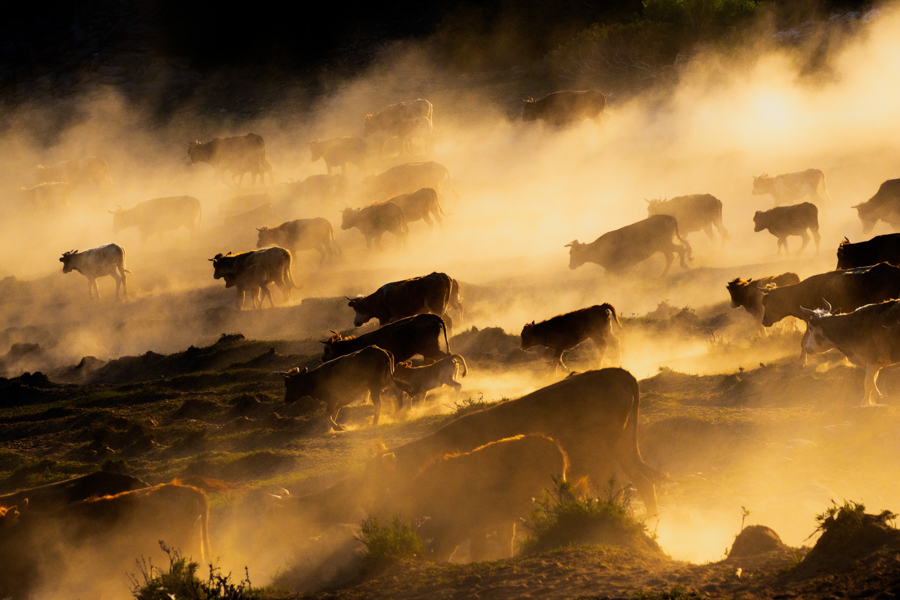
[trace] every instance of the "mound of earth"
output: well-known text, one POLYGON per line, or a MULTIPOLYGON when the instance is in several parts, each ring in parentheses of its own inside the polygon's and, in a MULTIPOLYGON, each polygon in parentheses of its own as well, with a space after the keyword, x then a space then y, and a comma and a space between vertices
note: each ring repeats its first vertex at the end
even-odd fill
POLYGON ((750 525, 741 531, 736 538, 734 543, 728 554, 728 558, 741 558, 763 554, 773 551, 787 548, 777 533, 769 527, 762 525, 750 525))
POLYGON ((824 532, 797 569, 797 575, 802 577, 818 574, 824 571, 843 571, 855 566, 856 562, 877 552, 889 543, 893 545, 900 543, 900 532, 889 523, 896 516, 887 510, 877 515, 864 512, 864 506, 860 504, 848 504, 837 509, 822 521, 820 528, 824 532))

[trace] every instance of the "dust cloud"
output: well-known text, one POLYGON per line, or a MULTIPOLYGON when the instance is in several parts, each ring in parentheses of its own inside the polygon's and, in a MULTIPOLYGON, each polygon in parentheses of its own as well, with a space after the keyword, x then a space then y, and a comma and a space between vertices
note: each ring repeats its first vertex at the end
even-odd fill
MULTIPOLYGON (((622 365, 643 379, 667 367, 694 374, 728 373, 797 354, 797 334, 781 333, 761 351, 745 341, 756 335, 752 321, 728 308, 727 280, 795 271, 802 277, 834 268, 834 250, 842 238, 863 239, 853 205, 869 199, 884 180, 894 177, 900 138, 893 88, 900 77, 900 13, 892 3, 854 24, 856 32, 833 41, 826 69, 814 76, 804 74, 805 55, 764 33, 757 44, 728 54, 700 53, 680 68, 678 83, 653 94, 610 96, 604 124, 589 121, 561 130, 518 121, 522 97, 542 95, 526 72, 467 74, 437 72, 417 48, 389 47, 367 74, 349 80, 327 79, 327 93, 307 105, 291 97, 290 88, 272 99, 271 115, 248 120, 186 106, 161 125, 146 107, 101 86, 74 97, 30 103, 9 112, 0 142, 0 252, 6 258, 0 265, 0 328, 7 353, 13 343, 41 343, 49 366, 73 364, 88 354, 103 359, 147 352, 169 353, 214 342, 224 322, 251 338, 279 333, 324 339, 332 328, 348 329, 351 321, 298 323, 287 308, 214 318, 234 303, 234 292, 213 279, 208 259, 217 253, 255 249, 256 231, 247 225, 226 226, 223 209, 235 195, 261 192, 261 188, 230 190, 216 181, 208 165, 188 165, 185 142, 254 132, 264 137, 277 182, 269 190, 325 172, 322 162, 310 163, 307 141, 347 135, 363 137, 363 116, 394 102, 421 97, 432 101, 437 140, 431 159, 447 166, 458 194, 443 192, 444 231, 413 222, 407 249, 386 234, 383 251, 367 252, 359 232, 340 230, 340 210, 367 204, 359 189, 363 173, 348 165, 351 191, 343 201, 299 203, 270 227, 288 219, 325 217, 332 223, 344 260, 321 267, 315 251, 294 258, 294 277, 300 286, 286 306, 294 309, 305 299, 370 293, 385 282, 442 270, 462 282, 467 315, 462 328, 500 328, 516 337, 525 323, 601 302, 612 302, 622 318, 622 365), (646 217, 646 199, 708 192, 722 200, 730 240, 720 245, 699 232, 690 235, 694 258, 689 271, 674 265, 668 278, 659 278, 663 260, 657 256, 617 277, 591 264, 570 272, 565 244, 575 239, 589 243, 604 233, 646 217), (775 256, 775 237, 753 232, 752 213, 773 207, 770 196, 751 196, 752 175, 785 173, 809 168, 823 169, 831 200, 820 208, 821 252, 797 254, 798 240, 790 238, 791 256, 775 256), (114 184, 98 190, 89 184, 73 192, 70 211, 39 212, 24 203, 17 190, 33 185, 33 167, 94 155, 108 160, 114 184), (135 228, 113 234, 110 210, 169 195, 193 195, 203 202, 202 223, 193 239, 184 228, 142 242, 135 228), (102 303, 90 303, 85 279, 77 273, 61 274, 60 253, 114 242, 126 247, 129 300, 116 304, 110 279, 100 279, 102 303), (650 329, 641 319, 661 305, 695 310, 700 319, 731 311, 732 326, 719 336, 685 337, 680 330, 650 329)), ((659 527, 660 542, 675 558, 713 560, 736 532, 733 513, 675 508, 659 527)), ((554 380, 550 372, 529 376, 497 366, 463 381, 469 397, 490 400, 521 395, 554 380)), ((378 173, 408 158, 380 157, 375 152, 370 165, 378 173)), ((801 530, 781 518, 786 543, 801 544, 801 530)), ((577 368, 591 368, 593 348, 572 363, 577 368)), ((826 504, 817 500, 799 508, 806 518, 826 504)), ((778 505, 759 510, 760 518, 776 519, 778 505)), ((873 234, 889 232, 881 223, 873 234)))

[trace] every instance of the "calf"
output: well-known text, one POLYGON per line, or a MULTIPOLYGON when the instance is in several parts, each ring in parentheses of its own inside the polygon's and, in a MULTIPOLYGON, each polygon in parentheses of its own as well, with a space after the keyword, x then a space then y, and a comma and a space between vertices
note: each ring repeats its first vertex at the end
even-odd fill
POLYGON ((814 310, 804 309, 808 320, 809 332, 805 347, 808 353, 818 352, 835 347, 839 350, 855 365, 865 369, 865 379, 862 406, 873 405, 883 397, 877 386, 877 378, 882 368, 900 362, 900 300, 890 300, 884 302, 863 306, 850 313, 833 315, 827 301, 825 309, 814 310))
POLYGON ((737 278, 729 282, 726 286, 730 296, 732 309, 743 307, 749 314, 755 318, 758 328, 764 330, 762 322, 764 313, 763 300, 764 290, 770 287, 780 287, 800 283, 800 278, 796 273, 789 272, 776 276, 768 276, 757 279, 744 280, 737 278))
POLYGON ((363 175, 367 172, 367 144, 365 140, 353 137, 341 137, 321 141, 317 140, 309 142, 312 163, 324 158, 328 174, 330 176, 334 167, 340 166, 342 175, 346 175, 346 167, 348 163, 355 165, 363 175))
POLYGON ((408 229, 402 208, 392 202, 377 203, 360 209, 348 208, 342 211, 342 219, 341 230, 348 230, 355 227, 363 234, 368 249, 372 248, 373 241, 378 249, 382 249, 381 240, 383 233, 388 232, 393 234, 399 246, 405 246, 408 234, 408 229))
POLYGON ((456 379, 457 375, 464 377, 468 374, 467 366, 464 358, 457 354, 452 354, 429 365, 412 367, 410 362, 398 362, 395 366, 394 377, 399 387, 410 396, 412 405, 424 400, 428 391, 440 388, 444 385, 454 388, 456 392, 454 398, 458 398, 462 387, 456 379), (461 366, 463 372, 459 372, 461 366))
POLYGON ((242 310, 246 292, 250 293, 254 310, 262 307, 266 297, 270 301, 270 307, 274 308, 274 303, 267 284, 270 280, 267 268, 260 264, 253 264, 234 274, 224 276, 227 288, 236 287, 238 292, 236 303, 237 310, 242 310))
POLYGON ((446 324, 440 316, 433 314, 420 314, 392 322, 376 330, 357 337, 342 337, 336 333, 331 339, 322 342, 325 346, 322 358, 323 362, 360 350, 370 345, 374 345, 390 352, 396 361, 405 361, 417 354, 422 355, 426 360, 433 361, 450 355, 446 324), (441 332, 443 332, 447 349, 446 353, 441 351, 439 343, 441 332))
POLYGON ((390 390, 395 396, 399 405, 402 401, 402 396, 393 378, 394 360, 391 353, 376 346, 368 346, 362 349, 326 362, 311 371, 306 368, 301 372, 297 367, 283 374, 285 383, 285 402, 295 402, 305 395, 325 402, 331 425, 338 430, 344 429, 335 422, 340 409, 361 398, 368 392, 374 405, 373 426, 378 425, 381 409, 381 393, 385 390, 390 390))
POLYGON ((119 299, 119 289, 121 285, 125 298, 127 298, 126 273, 131 274, 125 267, 125 249, 117 244, 109 244, 80 252, 76 250, 65 252, 59 260, 63 263, 63 273, 68 273, 74 270, 78 271, 88 279, 90 296, 92 300, 100 301, 99 288, 96 281, 98 277, 111 276, 116 282, 116 298, 119 299))
POLYGON ((541 498, 546 490, 553 485, 553 478, 564 479, 569 464, 566 454, 557 442, 541 434, 527 434, 494 441, 467 452, 442 455, 426 465, 396 497, 396 502, 392 508, 415 519, 428 518, 418 531, 422 537, 432 540, 431 548, 436 560, 448 561, 458 544, 467 539, 471 540, 471 558, 472 562, 485 560, 485 535, 497 529, 504 533, 503 559, 512 556, 516 520, 530 515, 536 498, 541 498))
POLYGON ((562 359, 563 353, 589 338, 593 340, 599 352, 601 365, 608 345, 612 344, 619 355, 619 340, 612 332, 612 323, 614 322, 621 327, 614 308, 611 304, 605 303, 557 316, 536 325, 534 321, 525 325, 521 333, 522 349, 526 350, 537 345, 549 347, 555 351, 556 367, 568 371, 562 359))
POLYGON ((786 253, 788 253, 787 237, 793 235, 800 236, 803 242, 799 251, 802 252, 808 244, 810 238, 806 230, 811 231, 815 242, 816 254, 818 254, 820 242, 820 235, 818 231, 818 210, 815 205, 806 202, 797 205, 778 207, 765 211, 757 211, 754 216, 755 232, 767 230, 778 239, 778 253, 779 255, 783 246, 786 253))
POLYGON ((433 230, 433 222, 429 216, 433 215, 443 231, 442 215, 447 216, 440 205, 437 193, 433 188, 423 188, 409 194, 404 194, 392 197, 389 201, 401 206, 406 224, 420 220, 424 220, 428 226, 430 231, 433 230))

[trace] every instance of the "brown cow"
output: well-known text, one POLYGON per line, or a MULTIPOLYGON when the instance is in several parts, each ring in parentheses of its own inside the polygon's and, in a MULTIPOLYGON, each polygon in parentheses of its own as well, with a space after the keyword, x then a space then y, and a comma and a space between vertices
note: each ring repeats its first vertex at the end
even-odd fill
POLYGON ((805 197, 809 197, 815 202, 824 203, 826 199, 830 199, 825 183, 824 173, 818 169, 808 169, 804 171, 779 175, 772 177, 765 174, 753 177, 753 195, 769 194, 773 196, 776 206, 799 200, 805 197))
POLYGON ((556 367, 568 371, 562 359, 563 353, 588 339, 593 340, 600 354, 600 367, 604 358, 607 346, 611 344, 619 355, 619 340, 612 332, 612 322, 620 326, 614 306, 604 303, 557 316, 538 324, 534 322, 524 325, 521 335, 523 351, 537 345, 549 347, 555 351, 556 367))
POLYGON ((889 225, 895 230, 900 230, 900 179, 894 179, 883 182, 874 196, 867 201, 851 207, 856 209, 862 225, 863 233, 868 234, 872 230, 879 220, 883 221, 889 225))
POLYGON ((564 479, 568 466, 567 456, 559 443, 541 434, 527 434, 494 441, 467 452, 440 456, 424 467, 413 479, 394 494, 391 509, 414 519, 428 518, 418 529, 423 538, 432 540, 431 549, 436 560, 449 560, 458 544, 467 539, 471 540, 471 561, 480 561, 485 559, 485 536, 496 529, 502 532, 504 558, 512 557, 516 520, 529 516, 534 507, 534 499, 543 497, 545 491, 553 485, 553 478, 564 479))
POLYGON ((802 242, 799 252, 803 251, 808 244, 810 239, 807 230, 811 231, 816 247, 816 255, 819 251, 820 239, 818 220, 818 208, 811 203, 806 202, 790 206, 781 206, 765 211, 757 211, 754 216, 755 232, 767 230, 778 239, 778 254, 780 254, 783 246, 786 254, 788 253, 787 237, 792 235, 801 236, 802 242))
POLYGON ((367 144, 365 140, 353 137, 340 137, 321 141, 317 140, 309 142, 312 163, 324 158, 328 174, 331 175, 332 168, 340 166, 342 175, 346 175, 346 167, 348 163, 355 165, 362 174, 367 173, 367 144))
POLYGON ((460 303, 458 282, 454 293, 454 280, 444 273, 434 272, 428 275, 387 283, 368 296, 349 299, 348 306, 355 310, 354 325, 358 328, 375 317, 382 326, 402 318, 423 313, 431 313, 441 316, 450 328, 453 324, 447 315, 447 305, 453 306, 454 301, 460 303))
POLYGON ((464 358, 457 354, 452 354, 431 364, 417 367, 411 366, 411 362, 398 362, 395 366, 394 377, 399 387, 410 396, 412 405, 421 402, 425 399, 428 391, 440 388, 445 384, 455 390, 454 398, 458 398, 462 387, 457 380, 457 375, 464 378, 469 372, 464 358))
POLYGON ((379 131, 384 131, 393 136, 401 137, 401 130, 406 122, 422 117, 426 119, 429 123, 433 123, 433 106, 428 100, 418 99, 414 101, 403 102, 389 106, 374 114, 367 114, 365 118, 365 136, 368 137, 379 131))
POLYGON ((272 228, 264 227, 258 229, 258 237, 257 248, 275 245, 286 248, 295 254, 299 251, 316 250, 320 253, 320 264, 333 261, 334 254, 340 254, 341 250, 334 238, 333 229, 330 222, 322 217, 312 219, 299 219, 283 223, 277 227, 272 228))
POLYGON ((270 180, 272 168, 266 159, 265 144, 263 137, 253 133, 248 133, 243 136, 223 138, 215 138, 208 142, 193 141, 187 144, 188 153, 191 165, 201 162, 205 162, 214 168, 216 176, 228 187, 241 187, 244 175, 249 172, 251 176, 251 186, 255 185, 257 176, 265 187, 265 174, 269 172, 270 180), (231 182, 227 181, 224 175, 225 171, 230 171, 232 175, 231 182), (239 181, 234 180, 239 176, 239 181))
POLYGON ((124 229, 134 227, 138 228, 143 244, 151 236, 155 234, 162 240, 164 232, 177 230, 184 226, 193 237, 202 218, 202 210, 200 201, 196 197, 186 196, 175 196, 150 199, 139 203, 130 209, 124 210, 120 207, 115 211, 109 211, 113 216, 113 232, 116 233, 124 229))
POLYGON ((20 188, 20 193, 25 200, 36 210, 41 211, 49 211, 66 210, 70 208, 69 199, 71 192, 71 184, 64 182, 50 182, 38 184, 30 188, 20 188))
POLYGON ((393 167, 380 174, 367 176, 363 181, 363 192, 365 197, 386 198, 415 191, 424 188, 432 188, 441 195, 445 182, 458 199, 459 195, 453 186, 450 177, 449 170, 445 166, 429 160, 429 162, 407 163, 393 167))
POLYGON ((392 233, 400 247, 405 246, 409 230, 405 220, 402 208, 392 202, 388 202, 376 203, 360 209, 347 208, 342 211, 342 219, 341 230, 348 230, 356 227, 365 238, 367 248, 371 250, 373 242, 378 249, 382 249, 381 238, 384 232, 392 233))
POLYGON ((41 165, 37 166, 34 172, 35 179, 38 183, 65 182, 70 184, 73 190, 79 188, 84 184, 89 182, 94 184, 99 189, 104 186, 112 184, 107 163, 104 159, 95 156, 91 156, 83 159, 64 161, 49 167, 41 165))
POLYGON ((94 497, 106 496, 149 487, 146 483, 136 478, 126 475, 99 471, 94 473, 0 496, 0 507, 8 507, 20 505, 27 501, 28 511, 57 509, 68 504, 94 497))
POLYGON ((269 299, 270 307, 274 308, 274 303, 267 285, 270 280, 267 268, 260 264, 252 264, 234 274, 224 276, 227 288, 236 287, 238 292, 236 303, 237 310, 242 310, 247 291, 251 294, 253 309, 262 308, 265 298, 269 299))
POLYGON ((430 231, 434 229, 431 214, 443 230, 442 216, 448 216, 440 205, 437 193, 433 188, 423 188, 408 194, 403 194, 390 198, 389 202, 393 202, 403 209, 404 218, 407 224, 420 220, 424 220, 428 226, 430 231))
POLYGON ((715 241, 713 227, 717 229, 722 242, 728 238, 728 234, 722 223, 722 201, 709 194, 696 194, 684 196, 675 197, 670 200, 662 200, 658 199, 648 200, 648 216, 663 214, 673 216, 678 224, 679 233, 686 238, 688 233, 703 230, 711 241, 715 241))

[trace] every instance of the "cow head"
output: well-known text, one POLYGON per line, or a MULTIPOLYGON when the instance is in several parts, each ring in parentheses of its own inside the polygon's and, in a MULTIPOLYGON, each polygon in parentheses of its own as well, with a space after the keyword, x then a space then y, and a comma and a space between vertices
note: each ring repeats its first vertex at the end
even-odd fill
POLYGON ((758 296, 759 292, 753 282, 752 278, 745 281, 739 278, 736 278, 729 282, 726 286, 731 298, 731 308, 738 308, 747 305, 749 301, 758 296))
POLYGON ((309 141, 309 145, 311 152, 311 161, 315 162, 321 159, 323 155, 323 149, 322 144, 319 140, 309 141))
POLYGON ((0 528, 12 528, 17 524, 20 514, 17 506, 13 506, 11 507, 0 507, 0 528))
POLYGON ((762 294, 762 301, 763 311, 762 324, 766 327, 770 327, 791 314, 791 298, 782 293, 771 284, 763 288, 758 288, 762 294))
MULTIPOLYGON (((219 253, 213 258, 207 260, 213 262, 214 270, 214 279, 219 279, 231 274, 225 272, 225 263, 228 263, 232 261, 223 260, 231 257, 233 252, 229 251, 226 255, 219 253)), ((226 278, 226 287, 230 287, 227 282, 229 281, 226 278)))
POLYGON ((209 160, 212 154, 210 144, 208 143, 203 143, 196 140, 187 143, 187 149, 190 165, 194 165, 198 162, 205 162, 209 160))
POLYGON ((835 269, 840 270, 853 266, 853 255, 858 253, 853 251, 853 246, 850 240, 845 236, 839 246, 837 252, 837 257, 838 261, 835 269))
POLYGON ((586 244, 579 243, 577 239, 564 246, 565 247, 569 248, 570 261, 569 268, 573 270, 581 266, 587 261, 586 250, 586 244))
POLYGON ((112 210, 108 210, 109 213, 113 215, 113 233, 116 233, 127 227, 126 220, 125 216, 123 216, 124 210, 120 205, 117 205, 117 210, 113 211, 112 210))
POLYGON ((72 271, 75 267, 73 257, 77 254, 77 250, 73 250, 66 252, 64 252, 62 256, 59 260, 63 263, 63 273, 68 273, 72 271))
POLYGON ((258 237, 257 248, 263 248, 270 245, 277 244, 274 234, 266 225, 262 227, 257 229, 258 233, 258 237))
POLYGON ((760 232, 768 228, 769 223, 768 222, 767 215, 762 211, 756 211, 753 218, 754 224, 754 232, 760 232))
POLYGON ((526 350, 540 343, 535 338, 533 330, 535 325, 534 320, 530 323, 525 325, 521 333, 521 349, 526 350))
POLYGON ((648 204, 648 217, 658 214, 662 214, 660 212, 662 205, 665 201, 660 199, 645 199, 648 204))
POLYGON ((315 392, 315 381, 309 375, 308 367, 305 367, 302 371, 296 367, 285 373, 283 372, 277 373, 284 377, 285 387, 285 403, 291 403, 295 402, 304 396, 308 396, 315 392))
POLYGON ((823 326, 823 320, 831 316, 832 307, 827 301, 823 299, 826 309, 811 310, 801 306, 801 310, 804 314, 804 319, 807 323, 808 329, 808 333, 804 347, 807 353, 812 354, 820 353, 833 348, 834 346, 825 333, 823 326))
POLYGON ((879 219, 878 211, 870 206, 868 201, 851 207, 857 210, 859 219, 861 221, 863 233, 866 234, 870 233, 877 223, 879 219))
POLYGON ((769 193, 771 189, 772 178, 771 178, 765 173, 759 176, 753 176, 753 184, 752 195, 761 195, 769 193))
POLYGON ((361 209, 348 208, 341 211, 342 213, 342 219, 341 230, 348 230, 352 228, 356 225, 359 215, 361 209))
POLYGON ((370 297, 364 297, 360 296, 352 299, 348 297, 348 306, 355 310, 354 324, 356 327, 360 327, 370 320, 376 317, 372 306, 370 306, 371 302, 370 297))

